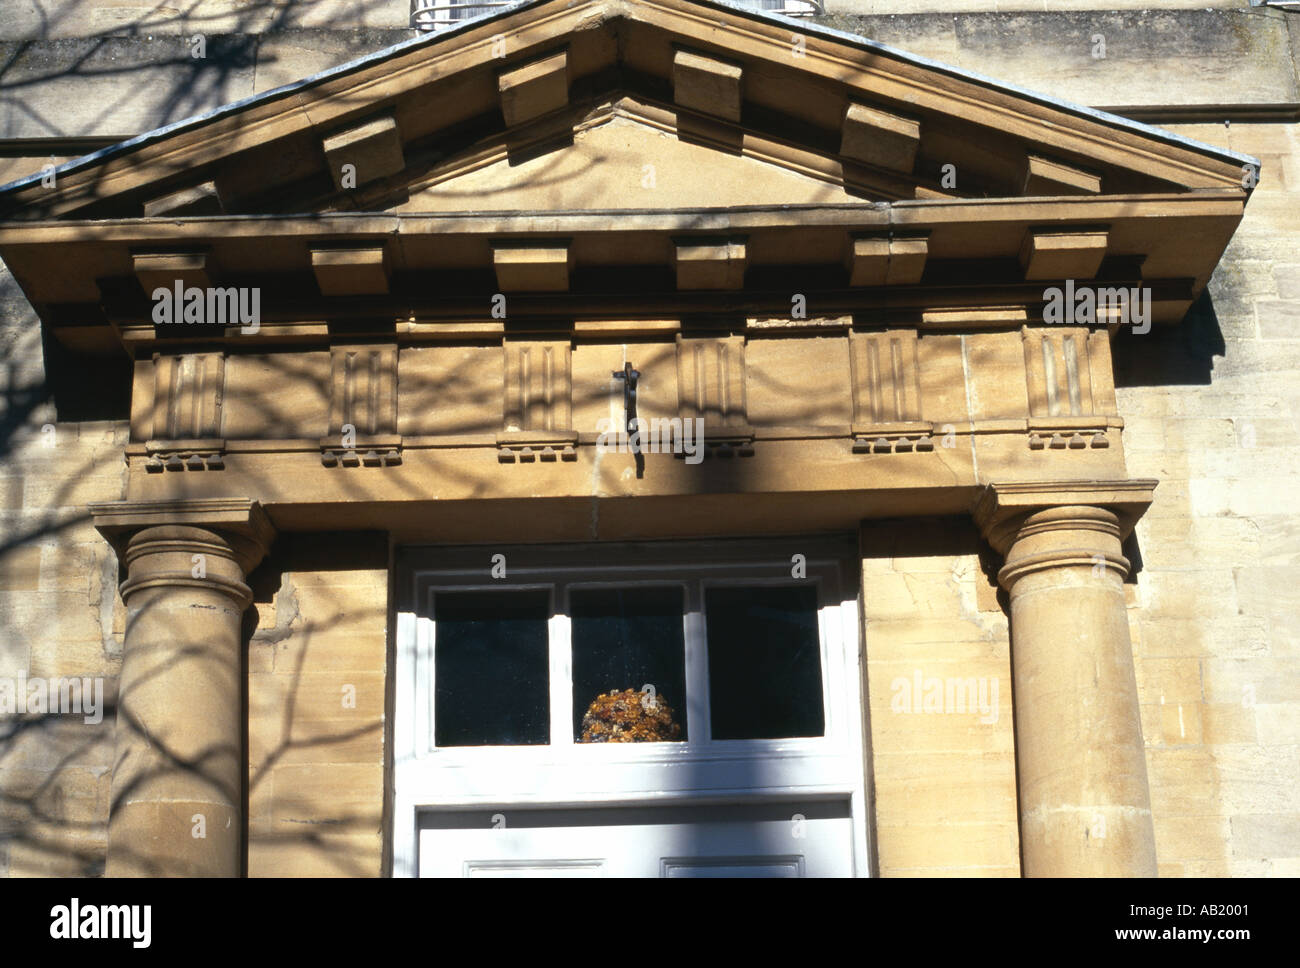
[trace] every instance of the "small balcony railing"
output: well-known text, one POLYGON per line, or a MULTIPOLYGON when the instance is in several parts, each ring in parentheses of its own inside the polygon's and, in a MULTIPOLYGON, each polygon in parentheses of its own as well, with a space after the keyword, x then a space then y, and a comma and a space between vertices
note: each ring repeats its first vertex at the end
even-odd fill
MULTIPOLYGON (((501 8, 515 5, 520 0, 413 0, 411 21, 414 28, 423 31, 434 31, 446 28, 463 21, 487 15, 501 8)), ((811 17, 824 13, 824 0, 741 0, 742 4, 757 9, 790 17, 811 17)))
POLYGON ((446 28, 462 21, 487 15, 501 8, 515 5, 519 0, 473 0, 473 2, 460 2, 460 0, 414 0, 412 15, 412 25, 416 30, 431 31, 446 28))

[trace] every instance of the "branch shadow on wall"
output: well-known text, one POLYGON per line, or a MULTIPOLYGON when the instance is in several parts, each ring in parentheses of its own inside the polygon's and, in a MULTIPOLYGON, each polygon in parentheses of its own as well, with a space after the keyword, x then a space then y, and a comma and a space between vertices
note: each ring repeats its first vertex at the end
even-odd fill
MULTIPOLYGON (((245 97, 253 91, 253 71, 271 68, 276 61, 259 50, 262 35, 316 27, 323 19, 320 3, 258 0, 207 15, 197 1, 184 9, 162 0, 139 15, 97 33, 66 26, 64 21, 84 16, 84 5, 35 0, 36 21, 25 40, 0 41, 0 102, 6 122, 0 126, 0 138, 66 139, 71 145, 108 136, 131 137, 141 132, 111 128, 114 118, 139 118, 141 99, 148 107, 148 128, 162 126, 245 97), (69 99, 80 103, 62 118, 28 95, 33 89, 61 83, 69 99), (112 97, 103 97, 103 84, 93 88, 101 96, 78 98, 83 80, 89 92, 97 82, 117 77, 137 77, 137 83, 114 88, 112 97), (193 43, 195 36, 203 36, 202 48, 193 43), (169 90, 154 98, 160 86, 169 90)), ((400 28, 380 30, 353 26, 366 19, 365 11, 392 7, 391 0, 357 0, 349 5, 349 24, 341 29, 355 36, 343 39, 339 63, 392 42, 395 35, 414 33, 400 28)))
MULTIPOLYGON (((358 710, 359 725, 305 714, 309 736, 292 736, 301 702, 299 688, 314 636, 329 631, 316 622, 295 622, 291 631, 297 653, 291 660, 292 670, 284 676, 286 692, 277 730, 250 751, 247 734, 249 674, 241 676, 245 711, 243 741, 222 741, 183 753, 162 732, 127 713, 113 683, 106 692, 102 721, 92 727, 74 716, 52 712, 0 720, 0 847, 8 856, 16 846, 25 850, 28 863, 48 863, 46 873, 91 877, 104 874, 108 820, 132 795, 157 783, 179 782, 200 798, 241 804, 250 824, 256 824, 257 849, 273 859, 280 847, 292 849, 301 864, 304 850, 312 853, 311 866, 344 876, 376 875, 376 850, 357 842, 358 836, 380 837, 382 830, 381 791, 374 791, 374 806, 336 804, 333 796, 305 805, 303 794, 285 790, 285 803, 276 803, 275 817, 253 818, 248 812, 251 793, 271 784, 272 770, 279 763, 320 764, 323 771, 336 765, 328 750, 382 735, 384 716, 358 710), (114 783, 109 791, 110 770, 87 770, 80 765, 96 745, 113 742, 114 732, 128 722, 133 731, 148 738, 149 767, 135 775, 130 784, 114 783), (68 795, 72 773, 91 774, 92 796, 68 795), (222 779, 220 766, 235 759, 240 765, 237 789, 222 779), (244 750, 257 757, 251 775, 244 750), (30 769, 30 756, 39 757, 43 769, 30 769)), ((188 874, 183 858, 150 856, 115 843, 114 857, 154 877, 188 874)), ((201 653, 179 646, 136 685, 141 688, 201 653)), ((244 641, 260 652, 275 648, 275 634, 258 636, 255 609, 246 613, 244 641)), ((183 818, 183 830, 170 832, 173 839, 193 836, 189 818, 183 818)), ((131 621, 147 620, 150 604, 132 614, 131 621)), ((246 858, 248 824, 244 826, 243 849, 246 858)))

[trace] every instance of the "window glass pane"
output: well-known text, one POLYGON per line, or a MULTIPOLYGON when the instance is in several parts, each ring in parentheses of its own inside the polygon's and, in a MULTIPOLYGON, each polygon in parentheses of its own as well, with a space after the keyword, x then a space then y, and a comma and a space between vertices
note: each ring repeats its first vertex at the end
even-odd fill
POLYGON ((683 593, 681 587, 645 587, 618 589, 583 589, 570 592, 573 661, 574 735, 577 742, 630 742, 685 741, 687 737, 683 621, 683 593), (646 684, 653 687, 653 697, 641 691, 646 684))
POLYGON ((536 745, 549 743, 548 631, 549 595, 546 591, 503 591, 439 593, 435 594, 435 743, 437 747, 494 745, 536 745))
POLYGON ((822 736, 824 724, 816 589, 811 586, 788 587, 754 586, 706 589, 705 602, 709 665, 712 736, 718 740, 822 736))

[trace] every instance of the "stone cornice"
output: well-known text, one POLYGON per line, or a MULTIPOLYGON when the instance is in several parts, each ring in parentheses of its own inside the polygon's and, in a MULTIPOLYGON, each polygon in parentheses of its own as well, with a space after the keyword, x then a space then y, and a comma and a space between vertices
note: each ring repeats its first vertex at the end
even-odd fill
MULTIPOLYGON (((0 245, 26 245, 50 242, 122 241, 133 245, 162 244, 177 245, 209 237, 228 239, 275 237, 318 240, 325 237, 382 238, 394 235, 435 236, 457 235, 516 236, 640 231, 714 233, 824 226, 851 229, 903 227, 918 230, 976 222, 997 224, 1030 220, 1062 225, 1170 215, 1241 218, 1245 196, 1232 190, 1208 190, 1190 194, 1139 193, 1088 197, 954 199, 931 199, 882 202, 770 205, 712 208, 624 209, 528 212, 327 212, 306 215, 261 214, 168 218, 67 219, 0 223, 0 245)), ((1022 241, 1018 238, 1005 249, 1013 255, 1022 241)))
POLYGON ((141 275, 142 253, 239 251, 238 265, 260 268, 227 273, 217 257, 206 259, 185 285, 255 288, 260 294, 260 331, 248 334, 235 325, 241 347, 256 342, 316 342, 350 317, 362 317, 371 329, 377 320, 448 321, 500 327, 489 315, 491 293, 505 290, 493 276, 493 244, 505 238, 524 243, 566 238, 570 269, 564 292, 510 291, 510 317, 635 319, 637 313, 658 318, 686 313, 788 314, 790 291, 806 293, 820 316, 889 310, 911 312, 917 326, 944 326, 1005 325, 1036 318, 1050 279, 1027 280, 1016 259, 1033 227, 1049 224, 1056 230, 1105 224, 1112 237, 1138 240, 1107 256, 1107 286, 1150 288, 1154 323, 1178 321, 1213 265, 1186 250, 1193 243, 1206 253, 1226 243, 1241 215, 1243 198, 1222 192, 1176 196, 938 201, 885 206, 844 204, 550 213, 328 214, 317 217, 253 216, 11 224, 0 228, 0 251, 57 338, 71 346, 96 351, 118 342, 140 347, 177 339, 224 338, 219 328, 155 325, 151 319, 153 275, 141 275), (765 289, 680 290, 654 281, 671 278, 676 242, 686 233, 744 236, 748 278, 769 280, 765 289), (344 243, 383 250, 391 280, 375 292, 344 297, 319 294, 310 284, 314 251, 344 243), (857 286, 844 266, 870 262, 855 249, 856 233, 926 233, 918 268, 923 277, 857 286), (641 272, 625 286, 590 288, 609 273, 641 272), (791 267, 788 240, 792 232, 800 235, 801 265, 791 267), (931 284, 940 270, 969 280, 962 286, 931 284), (431 288, 430 272, 446 274, 431 288))

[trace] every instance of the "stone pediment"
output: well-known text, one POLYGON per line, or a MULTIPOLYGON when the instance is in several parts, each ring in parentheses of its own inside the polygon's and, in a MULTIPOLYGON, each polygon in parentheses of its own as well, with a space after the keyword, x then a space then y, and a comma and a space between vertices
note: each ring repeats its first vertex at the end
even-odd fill
MULTIPOLYGON (((1039 299, 1045 281, 1096 278, 1153 289, 1156 322, 1177 321, 1201 290, 1239 221, 1259 168, 1256 160, 958 71, 850 35, 701 0, 534 0, 148 134, 0 189, 0 252, 42 318, 68 345, 105 350, 148 325, 148 295, 160 279, 261 289, 263 318, 293 324, 334 315, 343 296, 351 314, 377 319, 475 316, 490 292, 568 292, 598 316, 629 312, 601 294, 612 274, 631 270, 651 312, 717 312, 731 304, 706 293, 772 283, 782 295, 751 300, 755 315, 778 314, 792 292, 822 291, 826 314, 901 307, 902 320, 971 307, 1023 307, 1039 299), (930 291, 941 275, 948 289, 943 306, 911 290, 930 291), (668 304, 687 291, 694 304, 668 304)), ((572 305, 554 300, 519 304, 532 314, 576 315, 572 305)))
POLYGON ((4 187, 0 208, 5 218, 291 213, 361 207, 380 181, 407 183, 490 149, 504 139, 521 151, 535 137, 534 124, 591 103, 631 96, 623 113, 671 135, 752 157, 781 157, 842 184, 874 185, 882 197, 1036 197, 1241 189, 1243 166, 1257 161, 1126 120, 1009 87, 846 34, 701 0, 534 0, 452 30, 410 41, 300 82, 146 134, 59 167, 54 187, 35 176, 4 187), (332 162, 359 164, 355 183, 345 188, 332 162))
POLYGON ((389 198, 375 203, 390 212, 405 214, 474 211, 592 211, 641 210, 660 207, 689 208, 870 203, 913 193, 914 187, 899 180, 889 185, 845 184, 839 168, 801 147, 777 142, 751 143, 741 155, 728 150, 728 146, 680 138, 672 108, 625 97, 580 110, 581 117, 564 116, 536 129, 529 140, 502 135, 457 156, 412 179, 389 198))

